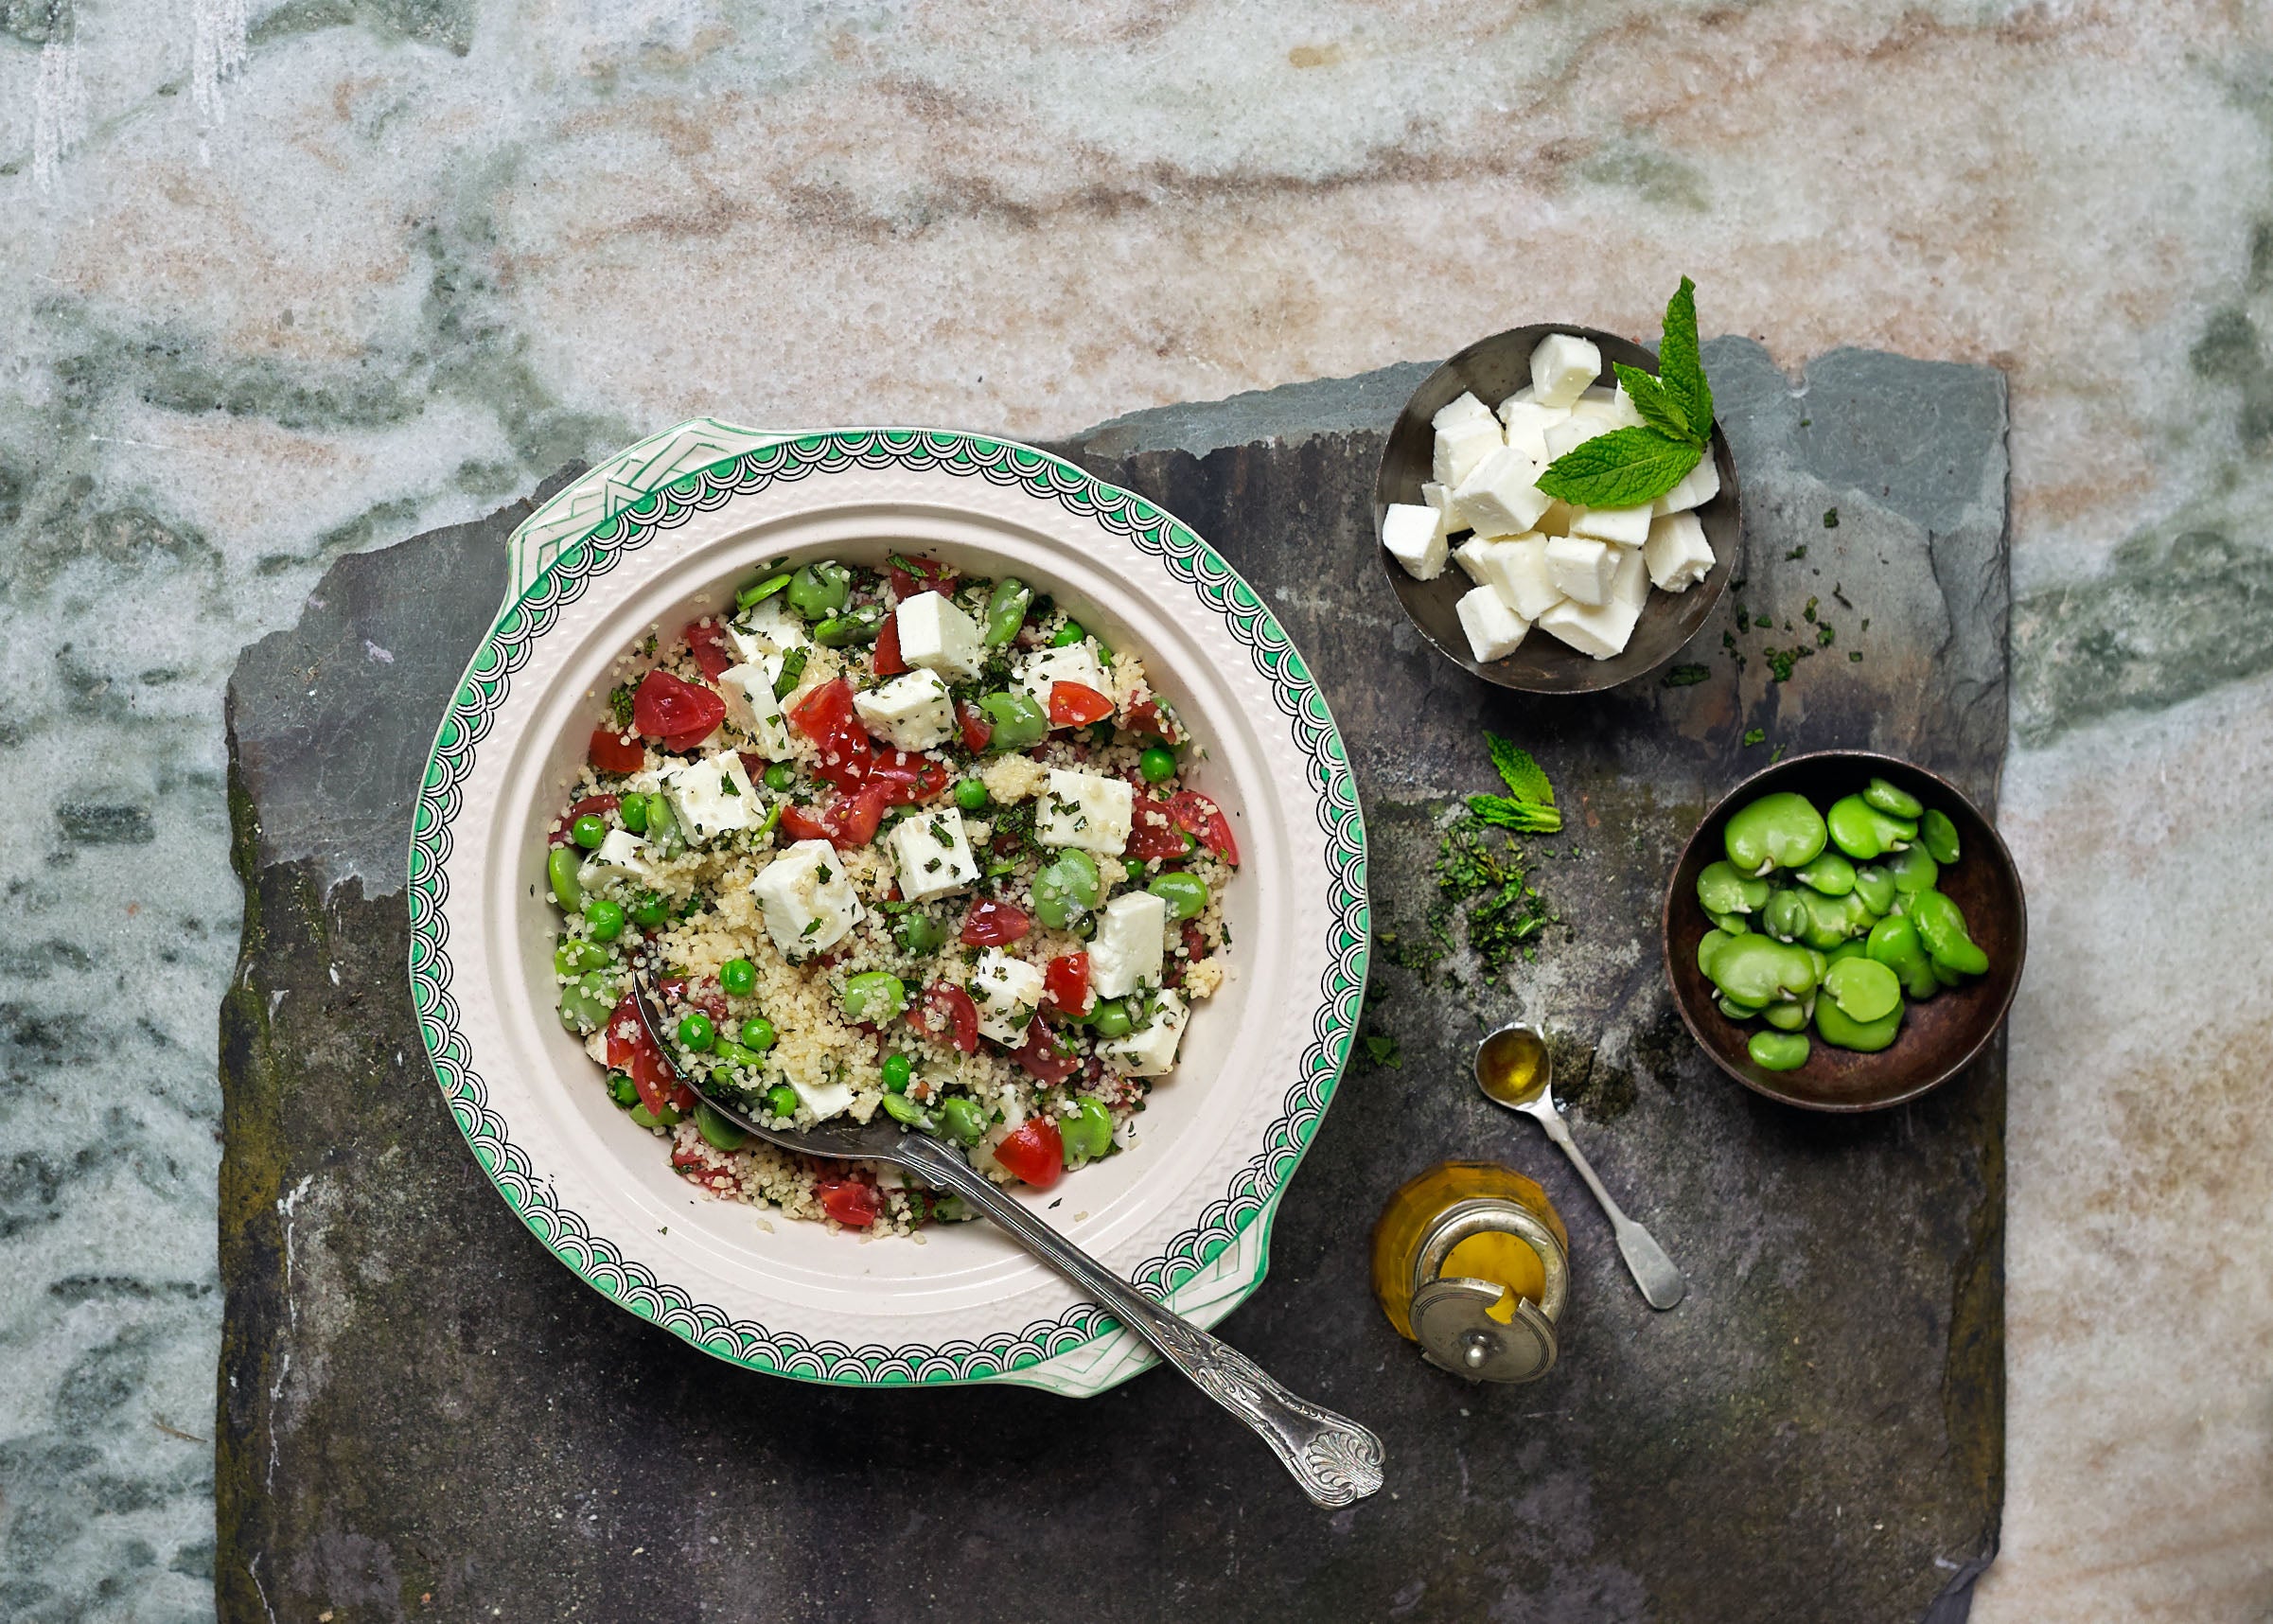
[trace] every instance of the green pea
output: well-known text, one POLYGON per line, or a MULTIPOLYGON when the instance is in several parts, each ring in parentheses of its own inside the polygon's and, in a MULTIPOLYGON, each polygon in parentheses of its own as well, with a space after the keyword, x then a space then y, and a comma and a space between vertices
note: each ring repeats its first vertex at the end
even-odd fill
POLYGON ((1884 866, 1897 894, 1912 893, 1935 888, 1938 883, 1939 864, 1922 845, 1914 845, 1890 856, 1884 866))
POLYGON ((850 571, 831 560, 801 567, 793 575, 785 591, 787 603, 807 623, 823 620, 842 609, 850 598, 851 583, 850 571))
POLYGON ((737 958, 723 964, 718 973, 721 987, 729 996, 747 997, 754 988, 755 977, 755 965, 747 959, 737 958))
POLYGON ((1824 980, 1823 992, 1838 1003, 1842 1014, 1863 1024, 1878 1021, 1900 1007, 1902 987, 1894 970, 1867 957, 1845 959, 1832 965, 1824 980))
POLYGON ((1841 853, 1827 850, 1795 872, 1795 877, 1814 891, 1827 896, 1840 897, 1852 893, 1856 888, 1857 872, 1853 864, 1841 853))
POLYGON ((1164 746, 1155 744, 1145 748, 1139 758, 1139 773, 1149 783, 1160 783, 1173 776, 1178 766, 1173 751, 1164 746))
POLYGON ((646 830, 648 820, 646 795, 635 793, 622 796, 618 811, 625 828, 630 833, 641 834, 646 830))
POLYGON ((832 616, 819 622, 813 629, 812 636, 816 643, 826 647, 838 648, 872 641, 881 628, 882 611, 872 607, 854 610, 842 615, 832 616))
POLYGON ((945 941, 945 930, 940 923, 927 914, 912 910, 901 916, 895 929, 895 936, 902 948, 908 953, 920 957, 935 952, 945 941))
POLYGON ((606 898, 594 898, 587 901, 582 911, 592 938, 601 942, 614 941, 621 934, 626 922, 626 912, 620 904, 606 898))
POLYGON ((1728 859, 1742 874, 1761 875, 1772 866, 1797 868, 1812 860, 1824 848, 1825 820, 1804 796, 1786 792, 1760 797, 1732 814, 1723 835, 1728 859))
POLYGON ((1760 913, 1761 929, 1782 942, 1789 942, 1798 938, 1809 928, 1809 915, 1805 898, 1798 890, 1786 888, 1771 892, 1760 913))
POLYGON ((1016 637, 1032 599, 1031 591, 1015 578, 1006 576, 997 583, 990 599, 985 616, 984 642, 988 646, 999 646, 1010 643, 1016 637))
POLYGON ((1923 803, 1916 798, 1881 777, 1873 777, 1861 797, 1871 806, 1896 819, 1916 820, 1923 809, 1923 803))
POLYGON ((755 1053, 762 1054, 771 1049, 779 1039, 775 1027, 766 1017, 760 1015, 746 1019, 740 1027, 739 1040, 742 1045, 755 1053))
POLYGON ((919 1103, 902 1094, 886 1094, 882 1102, 883 1110, 893 1120, 907 1126, 923 1128, 930 1125, 930 1116, 919 1103))
POLYGON ((1069 646, 1083 642, 1087 633, 1077 622, 1067 619, 1052 636, 1050 645, 1054 647, 1069 646))
POLYGON ((785 1083, 772 1086, 765 1096, 766 1108, 774 1119, 788 1119, 795 1116, 800 1101, 794 1088, 785 1083))
POLYGON ((1986 972, 1989 962, 1985 952, 1970 940, 1964 915, 1956 903, 1943 892, 1929 890, 1913 895, 1908 913, 1925 948, 1936 965, 1963 974, 1977 975, 1986 972))
POLYGON ((1795 1032, 1803 1030, 1809 1019, 1809 1009, 1805 1005, 1796 1001, 1781 1000, 1763 1007, 1758 1015, 1769 1026, 1779 1031, 1795 1032))
POLYGON ((1743 874, 1724 859, 1709 864, 1700 873, 1697 883, 1697 892, 1700 906, 1709 912, 1719 914, 1745 914, 1764 907, 1770 896, 1771 887, 1766 880, 1743 874))
POLYGON ((1116 1038, 1127 1035, 1133 1029, 1133 1017, 1124 999, 1101 999, 1091 1014, 1089 1024, 1100 1038, 1116 1038))
POLYGON ((1891 909, 1895 892, 1893 875, 1885 869, 1877 865, 1866 865, 1856 869, 1855 892, 1875 916, 1883 916, 1891 909))
POLYGON ((589 850, 598 847, 606 838, 608 827, 605 820, 594 814, 588 813, 579 816, 573 821, 570 830, 571 838, 576 846, 589 850))
POLYGON ((1070 1170, 1105 1154, 1113 1142, 1114 1125, 1110 1112, 1096 1099, 1084 1096, 1079 1100, 1076 1116, 1059 1121, 1065 1166, 1070 1170))
POLYGON ((570 912, 579 912, 584 899, 577 874, 582 860, 579 850, 573 846, 552 847, 547 859, 547 874, 552 892, 557 904, 570 912))
POLYGON ((1753 1063, 1768 1070, 1782 1071, 1795 1069, 1806 1064, 1810 1051, 1809 1040, 1801 1033, 1758 1032, 1753 1034, 1748 1043, 1748 1052, 1753 1063))
POLYGON ((597 1030, 606 1023, 613 1010, 614 1000, 594 992, 584 979, 563 986, 559 1000, 559 1014, 563 1026, 572 1033, 588 1033, 597 1030))
POLYGON ((1735 913, 1727 914, 1707 913, 1718 929, 1731 935, 1745 935, 1751 928, 1751 923, 1747 915, 1735 913))
POLYGON ((777 793, 784 793, 793 788, 796 783, 797 775, 795 768, 787 761, 778 761, 768 764, 762 776, 762 782, 766 788, 777 793))
POLYGON ((975 1144, 984 1136, 989 1125, 987 1116, 976 1102, 964 1096, 958 1095, 946 1099, 939 1108, 939 1121, 946 1136, 967 1145, 975 1144))
POLYGON ((638 1087, 629 1075, 620 1071, 608 1073, 608 1088, 612 1101, 621 1108, 627 1108, 639 1103, 638 1087))
POLYGON ((1130 856, 1122 859, 1122 866, 1125 877, 1131 883, 1136 883, 1143 880, 1147 872, 1147 864, 1145 859, 1130 856))
POLYGON ((1877 923, 1870 931, 1865 947, 1868 957, 1891 969, 1899 979, 1907 995, 1913 999, 1930 998, 1940 989, 1912 921, 1904 914, 1892 914, 1877 923))
POLYGON ((975 813, 982 810, 989 804, 990 795, 983 782, 977 778, 965 778, 957 783, 954 792, 955 804, 961 810, 975 813))
POLYGON ((1722 993, 1739 1002, 1758 1007, 1782 997, 1801 997, 1815 988, 1819 972, 1806 952, 1756 933, 1732 939, 1716 953, 1707 973, 1722 993))
POLYGON ((705 1102, 696 1105, 695 1113, 696 1124, 702 1139, 714 1148, 723 1151, 737 1150, 749 1141, 748 1133, 720 1115, 705 1102))
POLYGON ((880 1025, 897 1016, 906 1006, 906 989, 899 978, 888 972, 871 970, 848 978, 841 999, 842 1012, 848 1019, 880 1025))
POLYGON ((1866 803, 1860 796, 1851 795, 1835 802, 1825 820, 1830 838, 1846 855, 1858 861, 1867 861, 1903 849, 1916 836, 1916 824, 1894 817, 1866 803))
POLYGON ((1755 1017, 1761 1013, 1761 1006, 1745 1003, 1723 995, 1717 1001, 1718 1009, 1730 1020, 1740 1023, 1755 1017))
POLYGON ((1031 696, 1022 692, 997 692, 985 695, 978 701, 980 710, 994 726, 988 748, 996 752, 1024 750, 1047 738, 1050 730, 1047 710, 1031 696))
POLYGON ((1900 1003, 1889 1014, 1875 1021, 1860 1022, 1848 1015, 1832 997, 1818 997, 1814 1014, 1816 1029, 1824 1041, 1838 1047, 1860 1052, 1877 1052, 1890 1047, 1897 1034, 1903 1015, 1900 1003))
POLYGON ((1147 891, 1164 901, 1172 919, 1182 921, 1197 917, 1208 905, 1209 893, 1207 884, 1196 875, 1181 873, 1170 873, 1154 876, 1148 884, 1147 891))
POLYGON ((709 1052, 718 1037, 714 1024, 708 1016, 698 1012, 693 1012, 682 1017, 678 1027, 678 1037, 681 1046, 696 1053, 709 1052))
POLYGON ((556 950, 554 960, 556 972, 566 976, 607 967, 612 961, 612 955, 595 944, 573 938, 564 938, 556 950))
POLYGON ((895 1095, 904 1094, 908 1088, 912 1074, 912 1066, 907 1055, 894 1051, 885 1057, 881 1066, 882 1081, 887 1092, 895 1095))
POLYGON ((630 909, 630 918, 643 930, 651 930, 663 925, 669 917, 669 905, 658 894, 650 892, 640 897, 630 909))
POLYGON ((1938 864, 1956 864, 1960 856, 1959 837, 1951 820, 1938 809, 1925 811, 1919 825, 1919 841, 1938 864))

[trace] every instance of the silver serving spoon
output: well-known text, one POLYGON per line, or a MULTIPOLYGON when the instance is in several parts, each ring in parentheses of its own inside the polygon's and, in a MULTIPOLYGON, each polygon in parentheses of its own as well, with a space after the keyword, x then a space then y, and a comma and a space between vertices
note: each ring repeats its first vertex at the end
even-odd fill
POLYGON ((1685 1294, 1685 1278, 1642 1225, 1629 1217, 1608 1192, 1574 1140, 1551 1093, 1552 1061, 1542 1032, 1514 1023, 1488 1034, 1477 1046, 1473 1071, 1480 1090, 1496 1103, 1537 1119, 1571 1161, 1610 1219, 1620 1253, 1648 1305, 1660 1312, 1674 1307, 1685 1294))
MULTIPOLYGON (((811 1156, 880 1161, 913 1172, 935 1186, 951 1191, 1005 1230, 1028 1251, 1098 1302, 1266 1442, 1313 1502, 1323 1507, 1342 1507, 1378 1492, 1383 1482, 1383 1446, 1376 1434, 1362 1425, 1290 1393, 1245 1356, 1147 1297, 1037 1217, 954 1152, 924 1133, 907 1131, 880 1112, 866 1125, 842 1121, 798 1132, 763 1125, 705 1093, 692 1078, 684 1079, 710 1109, 743 1131, 781 1148, 811 1156)), ((636 972, 631 979, 639 1015, 661 1054, 669 1055, 663 1018, 636 972)))

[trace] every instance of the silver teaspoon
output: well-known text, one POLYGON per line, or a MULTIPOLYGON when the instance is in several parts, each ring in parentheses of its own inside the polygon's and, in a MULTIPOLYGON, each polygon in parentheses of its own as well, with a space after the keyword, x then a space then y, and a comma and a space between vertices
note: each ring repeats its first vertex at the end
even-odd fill
POLYGON ((1477 1045, 1473 1072, 1481 1092, 1496 1103, 1538 1119, 1552 1140, 1565 1153, 1610 1219, 1621 1255, 1648 1305, 1659 1311, 1672 1309, 1685 1295, 1685 1279, 1643 1225, 1629 1217, 1611 1195, 1575 1142, 1551 1093, 1552 1061, 1542 1033, 1516 1023, 1490 1033, 1477 1045))
MULTIPOLYGON (((1040 1219, 947 1147, 924 1133, 906 1130, 881 1112, 865 1125, 840 1121, 800 1131, 766 1126, 707 1094, 694 1077, 680 1074, 710 1109, 743 1131, 778 1147, 810 1156, 874 1160, 895 1165, 960 1196, 1005 1230, 1030 1253, 1103 1306, 1217 1403, 1249 1426, 1273 1450, 1310 1498, 1321 1507, 1341 1507, 1372 1494, 1383 1485, 1383 1444, 1368 1428, 1291 1393, 1245 1356, 1146 1296, 1040 1219)), ((631 979, 640 1018, 660 1053, 669 1056, 663 1018, 636 971, 631 979)))

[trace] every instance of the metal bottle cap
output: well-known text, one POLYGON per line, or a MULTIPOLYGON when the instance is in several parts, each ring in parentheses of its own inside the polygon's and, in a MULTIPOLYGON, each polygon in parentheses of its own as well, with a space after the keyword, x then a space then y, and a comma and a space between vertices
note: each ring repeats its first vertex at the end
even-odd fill
POLYGON ((1459 1202, 1436 1221, 1416 1256, 1409 1317, 1417 1339, 1430 1362, 1469 1380, 1523 1383, 1546 1375, 1558 1357, 1556 1324, 1569 1289, 1567 1257, 1561 1243, 1542 1221, 1518 1203, 1495 1196, 1459 1202), (1530 1247, 1542 1261, 1544 1281, 1539 1303, 1518 1297, 1512 1320, 1504 1324, 1488 1313, 1505 1295, 1500 1283, 1476 1279, 1438 1276, 1446 1257, 1464 1240, 1485 1231, 1509 1233, 1530 1247))

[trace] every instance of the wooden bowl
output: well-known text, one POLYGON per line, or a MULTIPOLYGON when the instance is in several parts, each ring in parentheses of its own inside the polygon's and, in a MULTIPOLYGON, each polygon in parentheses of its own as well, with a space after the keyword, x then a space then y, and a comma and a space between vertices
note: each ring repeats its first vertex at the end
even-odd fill
POLYGON ((1425 640, 1443 657, 1495 686, 1535 694, 1595 692, 1640 679, 1666 664, 1704 627, 1738 562, 1742 534, 1740 499, 1733 456, 1718 424, 1710 447, 1721 479, 1718 494, 1696 511, 1718 559, 1709 575, 1681 594, 1653 590, 1625 651, 1599 662, 1542 632, 1531 633, 1512 655, 1490 663, 1474 661, 1455 606, 1472 584, 1455 563, 1429 583, 1415 580, 1378 541, 1381 521, 1391 503, 1422 503, 1421 485, 1432 478, 1435 413, 1468 391, 1492 408, 1531 381, 1528 361, 1538 343, 1553 333, 1574 334, 1596 344, 1605 362, 1597 382, 1614 386, 1613 362, 1655 371, 1656 356, 1636 343, 1600 330, 1566 324, 1537 324, 1495 334, 1462 349, 1429 375, 1412 397, 1389 434, 1377 475, 1374 513, 1379 561, 1407 615, 1425 640))
POLYGON ((1882 1109, 1917 1099, 1963 1069, 1978 1055, 2005 1018, 2020 980, 2026 946, 2026 905, 2016 865, 1993 825, 1955 786, 1929 771, 1887 755, 1862 750, 1827 750, 1792 757, 1750 777, 1722 798, 1691 837, 1670 879, 1664 909, 1663 947, 1675 1004, 1693 1035, 1721 1068, 1757 1093, 1788 1104, 1828 1113, 1882 1109), (1909 1004, 1895 1042, 1876 1054, 1835 1048, 1813 1034, 1807 1063, 1790 1071, 1769 1071, 1751 1061, 1746 1045, 1760 1022, 1732 1022, 1718 1010, 1718 990, 1697 965, 1698 944, 1712 925, 1696 898, 1697 879, 1707 865, 1725 856, 1724 827, 1732 813, 1765 794, 1788 791, 1806 795, 1821 811, 1844 795, 1861 792, 1873 776, 1882 777, 1950 817, 1960 838, 1960 861, 1943 868, 1938 887, 1962 908, 1971 935, 1991 961, 1986 973, 1924 1002, 1909 1004))

